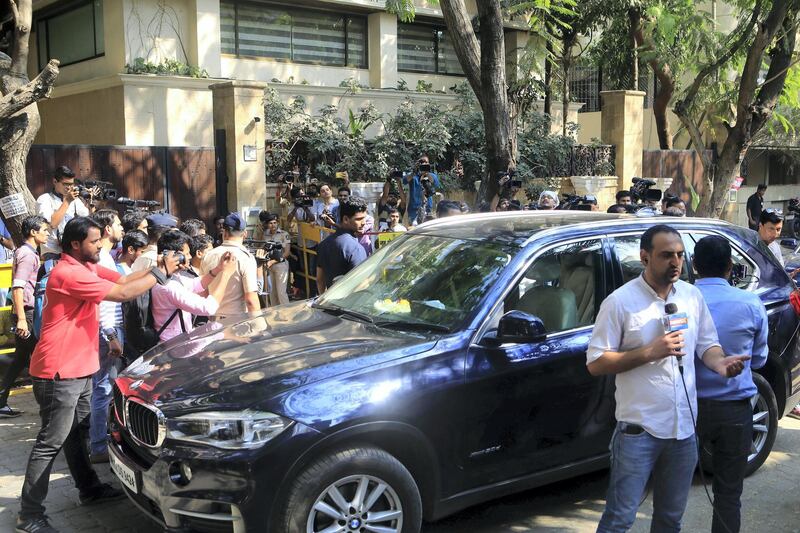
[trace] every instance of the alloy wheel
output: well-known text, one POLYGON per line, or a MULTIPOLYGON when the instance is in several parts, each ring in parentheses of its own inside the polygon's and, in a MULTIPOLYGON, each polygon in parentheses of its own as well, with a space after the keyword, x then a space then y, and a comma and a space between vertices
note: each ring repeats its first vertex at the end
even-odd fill
POLYGON ((751 405, 753 409, 753 438, 749 456, 748 457, 748 462, 752 461, 762 450, 767 440, 769 432, 769 427, 770 419, 768 405, 762 394, 755 394, 751 400, 751 405))
POLYGON ((312 507, 307 520, 306 533, 401 533, 403 524, 403 510, 401 502, 395 490, 384 481, 373 476, 365 475, 356 475, 343 478, 329 485, 319 496, 312 507))

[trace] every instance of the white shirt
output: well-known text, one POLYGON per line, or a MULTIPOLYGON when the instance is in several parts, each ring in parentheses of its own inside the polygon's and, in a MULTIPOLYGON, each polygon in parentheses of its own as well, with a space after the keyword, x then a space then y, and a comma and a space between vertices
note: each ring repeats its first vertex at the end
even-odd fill
MULTIPOLYGON (((121 303, 109 301, 102 301, 99 305, 99 313, 101 332, 106 329, 123 326, 123 316, 121 303)), ((99 254, 99 264, 104 267, 114 271, 118 271, 116 265, 108 250, 102 249, 99 254)))
POLYGON ((408 231, 406 227, 399 223, 392 228, 389 228, 388 222, 380 222, 378 230, 380 232, 404 232, 408 231))
MULTIPOLYGON (((700 291, 692 285, 679 280, 674 285, 666 301, 660 298, 640 275, 613 292, 601 305, 587 352, 587 364, 597 360, 607 351, 624 352, 644 346, 664 334, 663 319, 665 303, 676 303, 679 312, 688 313, 689 328, 682 331, 685 344, 684 377, 693 412, 697 413, 694 359, 703 355, 710 347, 720 345, 712 318, 700 291)), ((664 439, 686 439, 695 433, 676 358, 668 357, 616 374, 616 421, 640 425, 654 437, 664 439)))
MULTIPOLYGON (((67 223, 73 218, 77 216, 90 216, 89 211, 85 204, 79 199, 75 199, 71 203, 57 228, 50 230, 48 240, 41 248, 42 255, 49 253, 61 254, 60 239, 67 223)), ((63 202, 62 198, 51 191, 42 195, 37 198, 37 214, 44 217, 49 223, 52 219, 52 215, 60 208, 63 202)))
POLYGON ((782 253, 781 248, 777 240, 776 240, 768 245, 769 250, 771 251, 778 261, 783 268, 785 265, 782 253))

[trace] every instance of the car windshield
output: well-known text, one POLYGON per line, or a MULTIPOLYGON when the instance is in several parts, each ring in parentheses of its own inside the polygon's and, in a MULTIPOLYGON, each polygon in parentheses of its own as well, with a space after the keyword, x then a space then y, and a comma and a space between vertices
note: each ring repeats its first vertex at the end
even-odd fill
POLYGON ((315 306, 326 308, 386 326, 431 328, 429 329, 455 331, 473 311, 503 269, 519 249, 509 244, 434 236, 409 234, 382 248, 367 261, 339 280, 315 302, 315 306))

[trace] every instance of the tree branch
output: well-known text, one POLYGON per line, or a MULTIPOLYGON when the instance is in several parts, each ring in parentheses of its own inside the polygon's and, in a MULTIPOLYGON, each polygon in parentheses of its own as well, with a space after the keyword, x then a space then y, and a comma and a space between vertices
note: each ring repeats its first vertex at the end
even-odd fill
POLYGON ((748 134, 748 139, 757 133, 771 117, 785 85, 785 80, 792 62, 792 58, 796 43, 796 32, 790 29, 794 25, 795 13, 789 12, 783 22, 783 27, 787 30, 770 52, 770 65, 766 76, 767 81, 761 86, 753 106, 753 115, 748 134))
POLYGON ((726 52, 715 61, 702 68, 678 105, 691 103, 696 96, 706 78, 711 75, 731 59, 746 42, 761 13, 762 1, 759 0, 754 7, 752 15, 748 22, 735 42, 730 46, 726 52))
POLYGON ((41 99, 47 98, 52 88, 59 73, 59 60, 51 59, 39 75, 33 80, 4 96, 0 100, 0 119, 4 119, 9 117, 41 99))

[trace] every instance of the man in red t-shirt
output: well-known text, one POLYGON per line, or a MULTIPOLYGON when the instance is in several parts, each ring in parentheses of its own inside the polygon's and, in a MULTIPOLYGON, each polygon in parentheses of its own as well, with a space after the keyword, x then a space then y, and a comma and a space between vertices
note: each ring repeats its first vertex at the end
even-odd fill
POLYGON ((104 300, 118 302, 128 301, 144 293, 157 283, 167 283, 167 275, 178 270, 178 259, 172 253, 160 260, 160 266, 125 276, 97 264, 101 247, 101 227, 89 217, 75 217, 66 224, 61 241, 62 253, 60 262, 51 271, 46 290, 40 339, 31 357, 30 374, 33 378, 33 391, 39 406, 42 425, 29 459, 21 499, 21 509, 16 525, 17 532, 55 533, 45 516, 43 503, 47 495, 50 473, 54 459, 63 447, 70 472, 80 493, 81 504, 95 503, 123 497, 122 491, 100 482, 90 462, 86 445, 89 425, 92 376, 99 368, 99 329, 98 304, 104 300))

